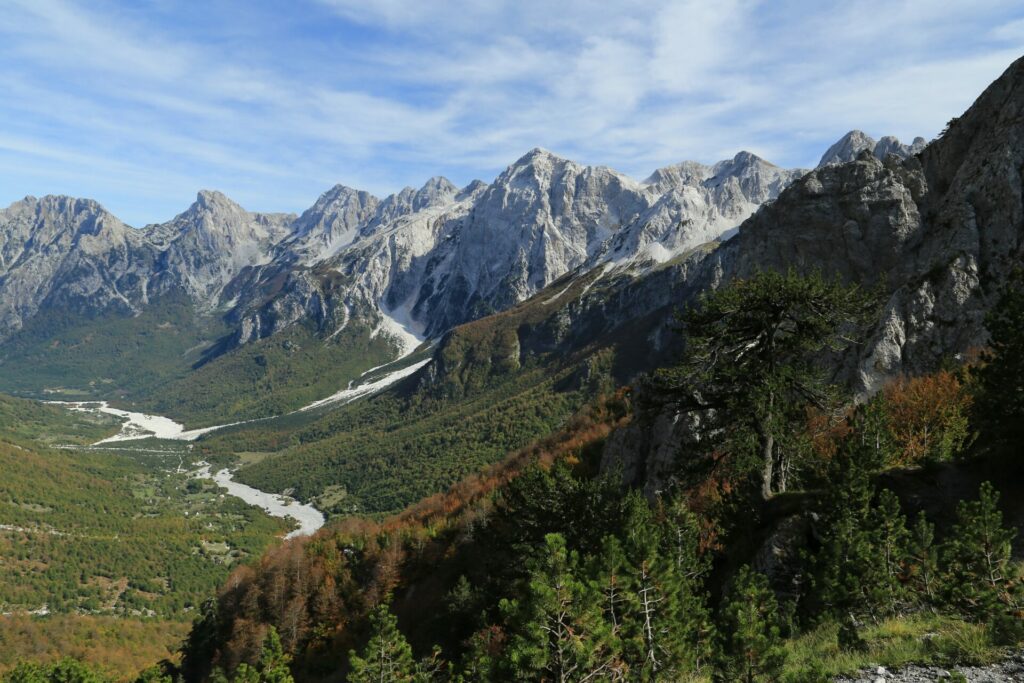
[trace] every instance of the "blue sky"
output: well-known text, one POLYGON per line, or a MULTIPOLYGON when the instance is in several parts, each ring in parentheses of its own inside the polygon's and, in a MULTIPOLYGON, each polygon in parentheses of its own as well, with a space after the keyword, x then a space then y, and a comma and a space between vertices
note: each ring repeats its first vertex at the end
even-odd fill
POLYGON ((1024 51, 1024 5, 1017 0, 816 2, 800 0, 598 1, 332 0, 150 0, 146 1, 0 0, 0 206, 25 196, 56 193, 93 197, 133 226, 166 220, 190 205, 198 188, 220 189, 251 210, 301 211, 336 182, 382 195, 442 174, 461 185, 477 177, 488 181, 530 148, 540 146, 584 163, 607 165, 642 179, 657 167, 687 159, 712 162, 746 149, 784 166, 812 166, 828 145, 852 127, 872 134, 931 138, 1024 51))

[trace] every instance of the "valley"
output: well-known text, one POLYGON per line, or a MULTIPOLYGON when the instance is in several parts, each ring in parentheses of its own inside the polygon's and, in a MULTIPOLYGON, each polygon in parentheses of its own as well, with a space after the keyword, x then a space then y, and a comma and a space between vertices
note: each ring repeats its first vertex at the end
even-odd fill
POLYGON ((1024 64, 1019 58, 931 142, 849 132, 825 151, 815 169, 781 168, 745 150, 714 164, 686 161, 658 168, 642 180, 535 147, 486 181, 458 185, 440 176, 382 197, 337 184, 301 213, 250 212, 219 191, 204 190, 172 220, 132 228, 93 200, 57 195, 25 198, 0 211, 0 673, 3 683, 281 683, 331 681, 585 681, 826 683, 882 667, 1008 668, 1024 645, 1024 460, 1024 117, 1024 64))

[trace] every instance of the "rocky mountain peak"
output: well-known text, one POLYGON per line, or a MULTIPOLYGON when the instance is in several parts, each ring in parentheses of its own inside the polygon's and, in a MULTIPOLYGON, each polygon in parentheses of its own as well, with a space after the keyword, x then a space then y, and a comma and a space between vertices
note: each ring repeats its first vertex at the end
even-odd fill
POLYGON ((783 170, 754 154, 746 151, 740 151, 732 159, 720 161, 710 168, 710 174, 715 178, 750 175, 759 171, 773 169, 777 171, 783 170))
POLYGON ((676 186, 687 185, 696 185, 701 183, 711 175, 711 167, 695 161, 686 161, 657 169, 643 182, 644 185, 655 191, 664 191, 676 186))
POLYGON ((207 190, 202 190, 197 193, 196 201, 184 212, 171 221, 183 229, 194 228, 210 231, 218 231, 223 230, 231 224, 248 218, 248 212, 238 204, 219 191, 207 190))
POLYGON ((379 203, 378 199, 370 193, 352 188, 341 184, 337 184, 318 198, 316 202, 297 219, 294 226, 294 232, 298 234, 306 234, 329 223, 340 221, 350 228, 365 219, 368 212, 372 212, 379 203))
POLYGON ((485 190, 489 186, 484 181, 477 179, 471 182, 457 192, 455 197, 456 201, 463 201, 468 198, 485 190))
POLYGON ((537 146, 518 159, 512 164, 500 175, 494 184, 501 184, 517 178, 523 178, 532 177, 540 179, 549 178, 559 169, 570 168, 582 171, 582 166, 537 146))
POLYGON ((411 207, 415 211, 434 206, 451 203, 454 199, 459 190, 453 183, 446 178, 441 176, 431 177, 416 193, 411 207))
POLYGON ((818 163, 818 167, 839 163, 843 163, 854 160, 861 151, 866 149, 873 151, 876 145, 876 141, 862 131, 854 129, 844 135, 825 152, 818 163))
POLYGON ((861 152, 866 151, 872 154, 880 160, 884 160, 887 155, 894 154, 901 158, 917 154, 925 148, 927 141, 921 137, 915 137, 910 145, 902 143, 897 137, 889 135, 883 137, 876 142, 873 138, 858 130, 853 130, 845 135, 828 149, 822 157, 818 167, 847 162, 855 160, 861 152))

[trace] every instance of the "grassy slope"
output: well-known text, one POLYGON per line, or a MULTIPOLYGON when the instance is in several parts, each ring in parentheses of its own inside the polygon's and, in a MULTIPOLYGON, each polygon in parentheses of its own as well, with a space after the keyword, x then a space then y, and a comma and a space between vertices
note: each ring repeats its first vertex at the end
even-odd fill
POLYGON ((30 441, 42 444, 88 444, 119 432, 121 421, 112 416, 69 411, 63 408, 41 404, 35 401, 0 395, 0 440, 10 440, 18 442, 30 441))

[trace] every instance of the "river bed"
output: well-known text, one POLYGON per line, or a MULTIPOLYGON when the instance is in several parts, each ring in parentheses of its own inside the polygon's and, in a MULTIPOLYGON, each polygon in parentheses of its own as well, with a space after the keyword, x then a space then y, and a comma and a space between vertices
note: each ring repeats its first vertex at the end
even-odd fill
POLYGON ((299 524, 298 528, 286 535, 286 539, 301 536, 311 535, 325 525, 325 516, 312 505, 304 504, 287 497, 263 491, 233 480, 233 472, 227 469, 223 469, 211 474, 211 465, 203 463, 201 468, 192 475, 196 478, 210 479, 228 491, 229 495, 236 497, 251 505, 261 508, 270 516, 282 518, 289 517, 299 524))

